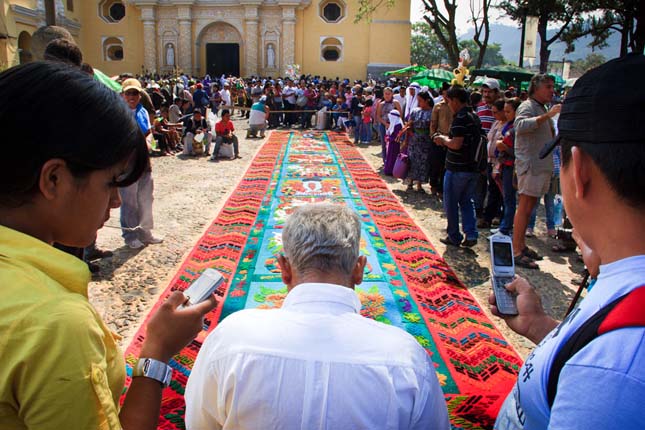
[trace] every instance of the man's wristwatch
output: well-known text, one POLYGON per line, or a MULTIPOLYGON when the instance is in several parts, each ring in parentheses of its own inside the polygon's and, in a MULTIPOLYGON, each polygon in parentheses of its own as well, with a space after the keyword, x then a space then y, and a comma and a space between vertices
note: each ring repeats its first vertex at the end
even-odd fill
POLYGON ((170 383, 172 375, 172 367, 160 361, 149 358, 139 358, 134 367, 132 377, 145 377, 153 379, 161 383, 163 387, 167 387, 170 383))

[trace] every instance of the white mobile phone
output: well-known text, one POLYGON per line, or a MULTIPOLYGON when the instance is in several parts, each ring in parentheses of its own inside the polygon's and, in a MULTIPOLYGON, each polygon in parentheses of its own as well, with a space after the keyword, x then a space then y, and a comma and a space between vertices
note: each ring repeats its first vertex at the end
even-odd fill
POLYGON ((222 274, 216 270, 208 267, 187 289, 182 292, 187 297, 187 301, 183 306, 185 307, 195 305, 208 299, 224 280, 222 274))
POLYGON ((512 239, 508 236, 501 234, 496 234, 490 237, 491 267, 491 279, 493 291, 495 295, 497 308, 500 313, 504 315, 518 315, 515 295, 505 289, 505 285, 513 281, 515 275, 513 251, 512 246, 512 239))

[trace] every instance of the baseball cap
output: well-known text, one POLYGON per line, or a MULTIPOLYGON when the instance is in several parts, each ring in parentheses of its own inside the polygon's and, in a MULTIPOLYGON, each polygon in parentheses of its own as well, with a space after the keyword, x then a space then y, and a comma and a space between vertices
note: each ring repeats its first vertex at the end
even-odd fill
POLYGON ((128 78, 122 82, 122 92, 126 92, 132 89, 133 89, 137 90, 140 94, 143 90, 143 89, 139 80, 135 78, 128 78))
POLYGON ((545 158, 563 138, 569 141, 589 144, 600 143, 645 143, 645 121, 643 121, 645 90, 642 86, 634 85, 645 73, 645 55, 633 53, 610 61, 589 71, 579 78, 565 98, 558 121, 558 135, 541 150, 540 158, 545 158))
POLYGON ((483 83, 482 86, 490 89, 495 89, 499 90, 500 88, 500 86, 498 80, 493 78, 486 78, 483 83))

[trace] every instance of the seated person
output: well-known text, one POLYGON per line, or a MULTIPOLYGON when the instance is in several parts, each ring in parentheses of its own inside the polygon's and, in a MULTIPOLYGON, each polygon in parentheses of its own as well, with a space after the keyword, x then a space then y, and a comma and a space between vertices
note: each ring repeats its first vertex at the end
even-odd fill
POLYGON ((184 150, 184 155, 210 155, 209 151, 212 138, 209 122, 205 118, 200 109, 196 109, 193 114, 192 118, 189 118, 185 123, 184 150), (196 137, 200 132, 203 136, 201 139, 196 137))
POLYGON ((260 132, 260 138, 265 138, 265 131, 267 127, 267 120, 270 114, 270 108, 266 104, 267 96, 261 96, 259 101, 253 104, 251 108, 249 120, 249 128, 247 132, 246 138, 257 137, 257 133, 260 132))
POLYGON ((361 230, 361 221, 357 214, 345 206, 326 204, 311 204, 297 208, 287 220, 282 236, 284 254, 277 258, 288 293, 281 309, 265 310, 254 309, 235 312, 219 324, 203 343, 186 386, 186 423, 188 429, 381 429, 449 429, 446 404, 430 356, 411 335, 401 329, 361 316, 361 301, 354 289, 362 280, 367 258, 359 255, 361 230))
POLYGON ((223 109, 221 113, 221 120, 217 122, 215 128, 216 132, 215 143, 215 147, 212 155, 211 160, 217 162, 218 160, 220 147, 224 143, 229 144, 233 144, 234 150, 234 154, 229 159, 241 158, 239 155, 239 146, 237 136, 233 133, 235 130, 233 122, 230 120, 231 114, 228 109, 223 109))

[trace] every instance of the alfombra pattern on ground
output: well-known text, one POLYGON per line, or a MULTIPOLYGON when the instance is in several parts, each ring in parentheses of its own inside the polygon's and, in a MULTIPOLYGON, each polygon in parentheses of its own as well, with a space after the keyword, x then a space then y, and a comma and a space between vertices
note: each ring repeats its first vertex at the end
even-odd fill
MULTIPOLYGON (((397 326, 411 333, 431 355, 445 394, 453 429, 492 428, 496 414, 517 376, 521 359, 480 309, 479 305, 440 256, 378 175, 342 133, 319 133, 305 137, 299 133, 273 132, 267 143, 262 147, 243 178, 214 221, 191 252, 162 296, 161 301, 173 290, 186 288, 205 268, 212 267, 222 272, 229 282, 217 292, 223 303, 207 317, 207 330, 172 360, 174 382, 164 391, 160 429, 183 428, 184 401, 183 394, 188 375, 204 338, 222 318, 240 309, 280 307, 286 295, 275 257, 282 250, 281 231, 286 217, 299 205, 323 201, 351 206, 362 219, 361 253, 368 258, 364 282, 356 288, 363 305, 362 315, 397 326)), ((126 353, 129 374, 138 354, 145 329, 144 323, 126 353)))

